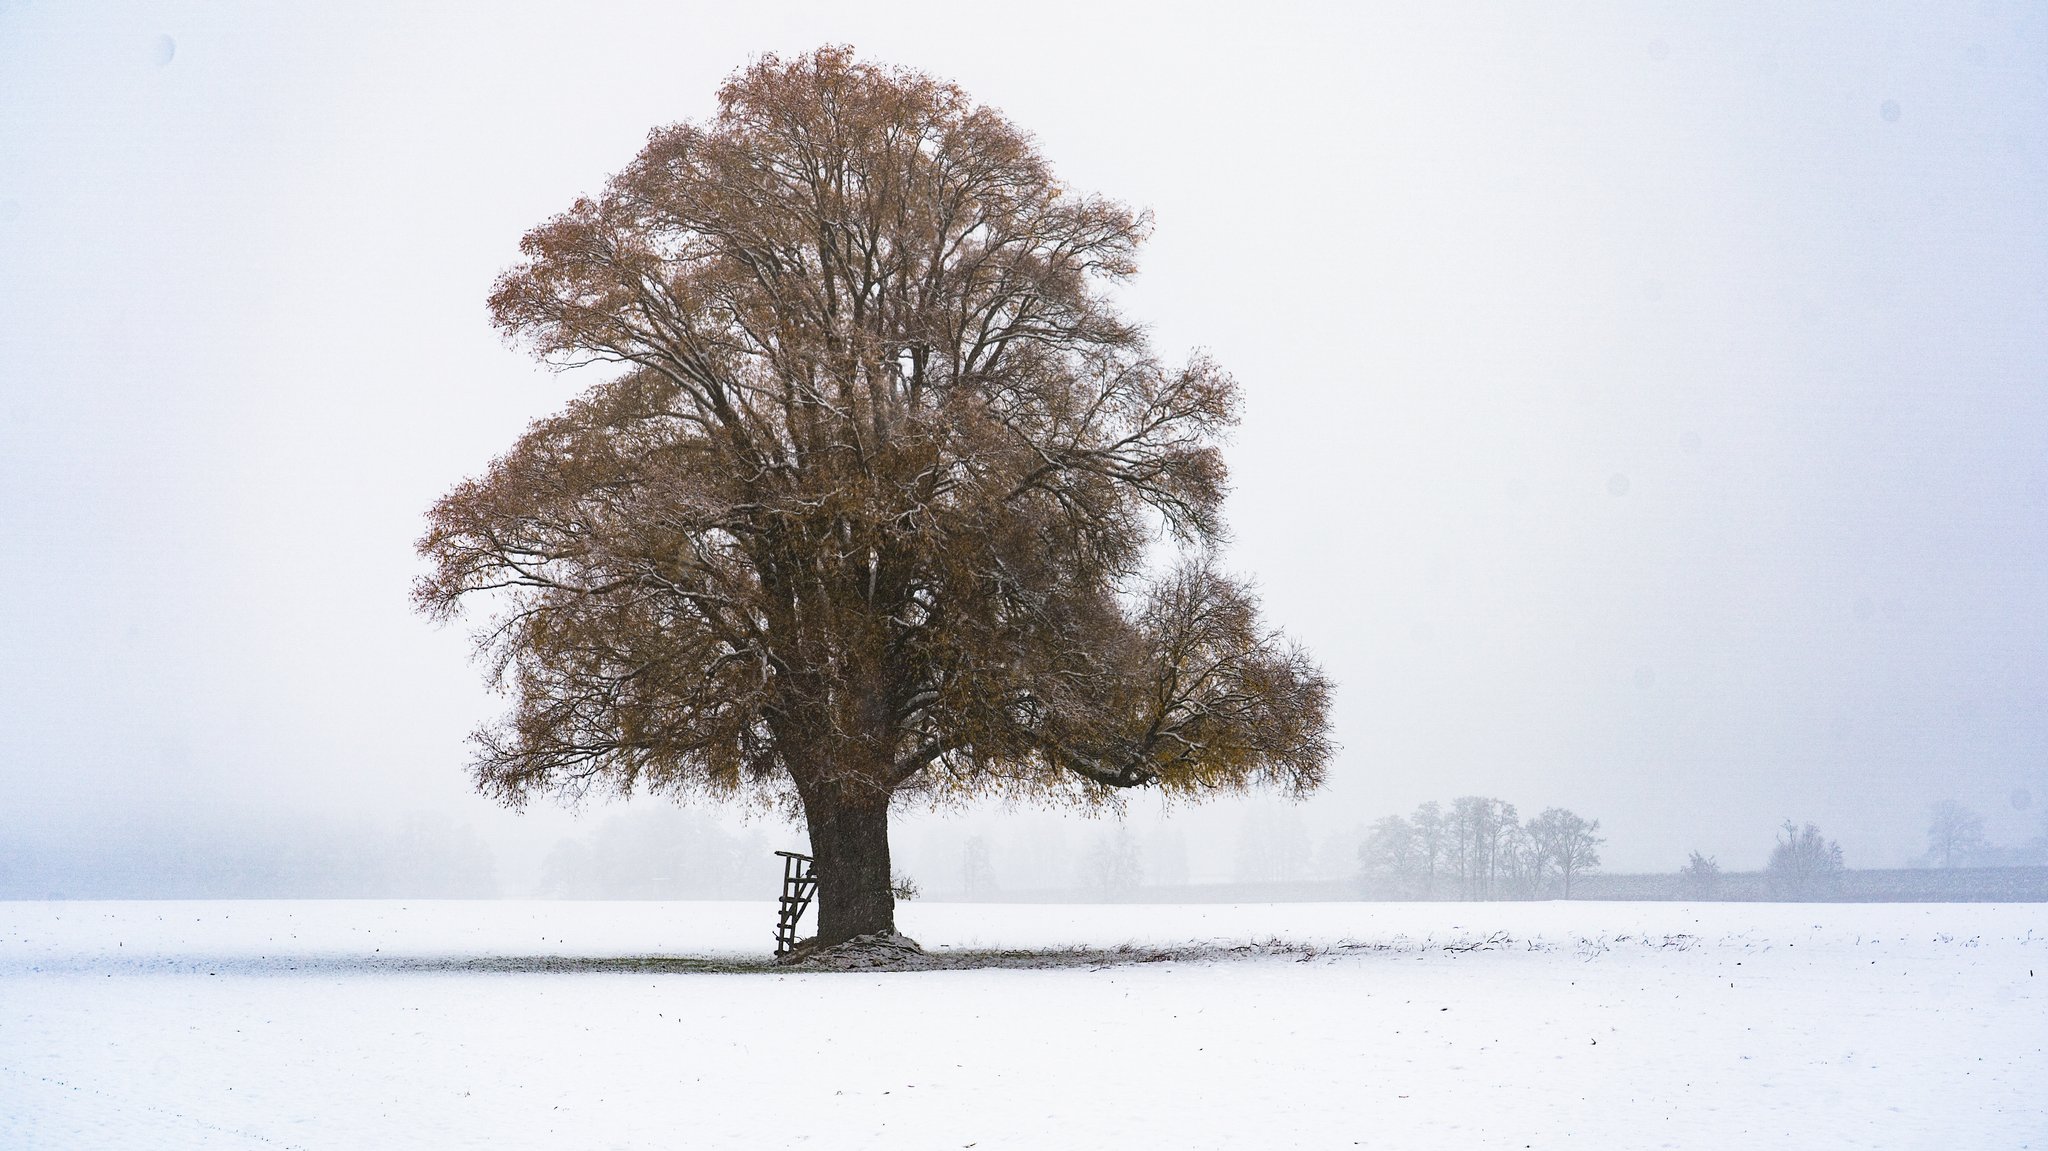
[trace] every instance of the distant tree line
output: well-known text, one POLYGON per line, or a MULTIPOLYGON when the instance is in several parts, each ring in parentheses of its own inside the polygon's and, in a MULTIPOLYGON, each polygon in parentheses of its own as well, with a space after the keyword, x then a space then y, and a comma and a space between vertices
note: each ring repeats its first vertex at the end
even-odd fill
POLYGON ((1422 804, 1409 816, 1386 816, 1372 825, 1358 853, 1367 892, 1383 898, 1468 900, 1570 898, 1573 879, 1599 866, 1599 820, 1589 821, 1568 810, 1552 806, 1524 822, 1514 804, 1492 797, 1466 796, 1452 800, 1448 807, 1433 801, 1422 804))
MULTIPOLYGON (((2048 863, 2048 821, 2041 834, 2025 844, 2000 848, 1986 840, 1982 816, 1951 799, 1934 805, 1929 811, 1926 832, 1927 848, 1919 864, 1936 869, 2019 867, 2048 863)), ((1794 900, 1833 897, 1841 890, 1846 868, 1842 848, 1811 822, 1799 824, 1789 820, 1783 822, 1763 869, 1764 890, 1769 897, 1794 900)), ((1716 859, 1694 850, 1678 874, 1685 897, 1711 900, 1723 896, 1723 873, 1716 859)))

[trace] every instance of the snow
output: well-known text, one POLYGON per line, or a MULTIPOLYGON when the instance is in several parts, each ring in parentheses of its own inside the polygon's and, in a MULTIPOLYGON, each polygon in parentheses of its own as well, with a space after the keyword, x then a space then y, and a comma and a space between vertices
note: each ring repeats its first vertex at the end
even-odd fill
POLYGON ((1156 906, 904 905, 900 925, 929 949, 1210 946, 1170 962, 876 974, 639 970, 633 958, 682 954, 756 966, 771 945, 769 904, 505 902, 0 903, 0 1148, 602 1148, 807 1146, 824 1148, 1439 1147, 2048 1147, 2048 908, 2041 905, 1328 904, 1156 906))

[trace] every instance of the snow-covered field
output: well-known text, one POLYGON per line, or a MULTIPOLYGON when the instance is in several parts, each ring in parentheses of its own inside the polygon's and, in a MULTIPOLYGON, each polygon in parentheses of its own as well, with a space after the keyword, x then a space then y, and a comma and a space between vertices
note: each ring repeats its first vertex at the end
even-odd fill
POLYGON ((218 902, 206 903, 0 903, 0 1148, 711 1148, 1798 1147, 2048 1148, 2048 905, 1309 904, 1228 906, 904 905, 902 927, 933 949, 1222 944, 1213 957, 1122 965, 872 974, 702 973, 579 961, 677 955, 764 959, 772 917, 768 906, 730 903, 218 902), (1234 958, 1229 945, 1277 940, 1293 952, 1234 958))

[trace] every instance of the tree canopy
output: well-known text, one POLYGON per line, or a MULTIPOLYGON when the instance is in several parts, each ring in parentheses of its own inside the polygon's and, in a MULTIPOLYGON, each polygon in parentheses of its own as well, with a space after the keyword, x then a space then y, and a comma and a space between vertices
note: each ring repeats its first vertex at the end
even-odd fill
POLYGON ((475 784, 501 801, 601 791, 746 798, 801 810, 821 872, 821 940, 888 928, 886 811, 892 798, 946 802, 993 794, 1101 804, 1136 786, 1192 797, 1264 784, 1301 794, 1321 783, 1329 756, 1329 682, 1302 650, 1262 622, 1251 590, 1216 566, 1226 474, 1218 443, 1240 412, 1237 382, 1204 355, 1167 365, 1106 293, 1135 272, 1148 215, 1060 184, 1025 133, 951 84, 828 48, 791 60, 765 56, 728 79, 709 123, 666 126, 601 191, 530 231, 489 297, 497 328, 551 365, 612 369, 431 509, 416 603, 444 620, 481 597, 493 606, 477 637, 512 705, 504 720, 476 733, 475 784), (1162 568, 1149 562, 1163 539, 1179 557, 1162 568))

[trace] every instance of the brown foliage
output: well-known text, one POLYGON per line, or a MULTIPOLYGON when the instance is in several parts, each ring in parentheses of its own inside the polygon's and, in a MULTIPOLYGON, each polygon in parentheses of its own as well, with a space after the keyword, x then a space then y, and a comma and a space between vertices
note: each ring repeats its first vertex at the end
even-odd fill
POLYGON ((663 127, 604 191, 530 231, 489 299, 499 329, 555 365, 614 364, 618 369, 434 506, 419 550, 433 565, 414 593, 422 610, 445 619, 481 593, 500 609, 478 638, 515 703, 507 721, 478 735, 477 785, 500 800, 600 788, 837 804, 913 792, 937 802, 993 793, 1103 801, 1134 785, 1187 794, 1266 783, 1302 793, 1323 777, 1329 685, 1304 654, 1261 625, 1249 590, 1211 567, 1205 547, 1221 535, 1225 472, 1216 441, 1237 417, 1237 383, 1206 357, 1166 367, 1103 292, 1133 272, 1148 216, 1062 187, 1025 134, 951 85, 828 48, 794 60, 765 57, 728 80, 712 122, 663 127), (1189 558, 1145 586, 1145 551, 1164 531, 1189 558))

